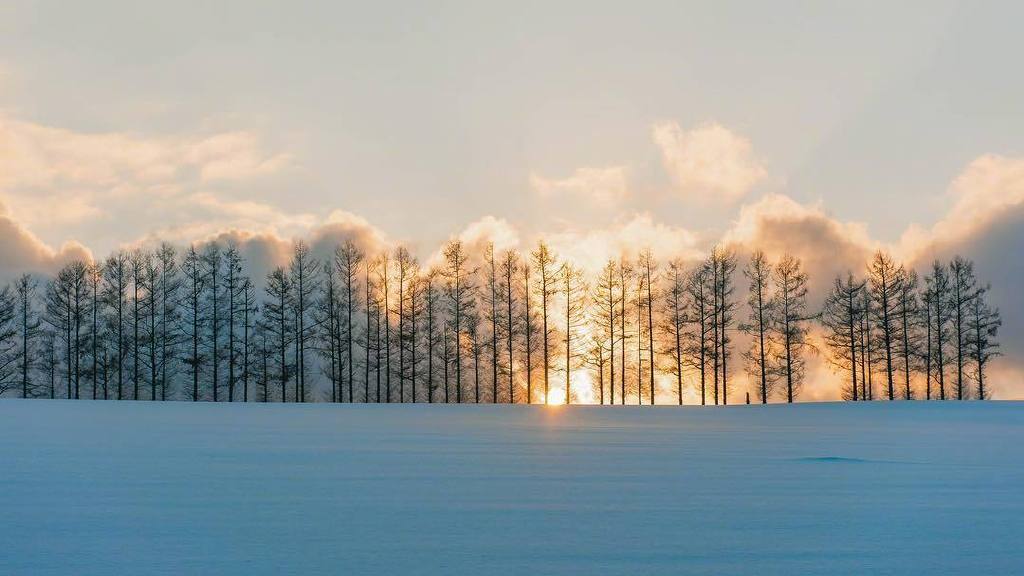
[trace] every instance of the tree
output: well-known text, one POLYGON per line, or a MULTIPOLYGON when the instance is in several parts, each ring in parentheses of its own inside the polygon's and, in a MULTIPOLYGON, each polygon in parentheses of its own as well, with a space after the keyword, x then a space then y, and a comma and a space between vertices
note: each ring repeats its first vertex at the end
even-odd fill
POLYGON ((930 328, 929 364, 934 363, 934 371, 938 381, 939 400, 946 400, 945 374, 951 357, 946 354, 949 343, 950 305, 950 295, 951 291, 948 270, 936 259, 932 264, 931 273, 925 278, 926 292, 926 299, 931 305, 931 313, 929 314, 930 328))
POLYGON ((178 356, 178 349, 180 342, 176 328, 182 320, 180 309, 181 301, 182 280, 179 275, 180 270, 177 264, 176 250, 169 244, 165 243, 160 246, 156 254, 159 270, 159 354, 161 399, 166 400, 168 395, 169 369, 178 356))
MULTIPOLYGON (((202 397, 199 383, 201 371, 206 358, 202 351, 204 343, 204 328, 206 321, 206 308, 203 296, 205 291, 206 278, 201 257, 193 246, 189 247, 182 264, 185 275, 184 314, 186 320, 183 324, 184 337, 191 343, 191 353, 184 357, 184 362, 189 368, 192 381, 190 396, 193 401, 200 401, 202 397)), ((119 400, 120 398, 120 383, 119 385, 119 400)))
POLYGON ((442 337, 440 330, 442 322, 439 318, 439 296, 435 279, 438 272, 431 270, 426 275, 423 281, 424 308, 427 322, 425 337, 427 346, 427 387, 428 403, 434 403, 434 395, 436 387, 434 361, 438 344, 442 337))
POLYGON ((117 399, 121 401, 123 397, 124 377, 124 362, 127 356, 127 349, 125 335, 125 316, 128 299, 127 292, 130 275, 129 270, 129 256, 123 252, 118 252, 107 258, 103 268, 104 272, 104 299, 106 306, 113 309, 111 321, 113 325, 111 331, 115 341, 117 376, 117 399))
POLYGON ((604 405, 603 365, 606 358, 609 364, 610 381, 609 390, 609 402, 615 405, 615 341, 616 313, 618 278, 615 260, 609 260, 602 269, 594 288, 594 293, 591 299, 594 306, 593 318, 595 331, 592 355, 596 354, 600 384, 600 402, 604 405), (604 354, 605 343, 607 343, 608 355, 604 354))
POLYGON ((749 336, 752 340, 750 347, 744 354, 747 372, 758 383, 757 396, 763 403, 767 403, 777 379, 777 372, 769 361, 775 353, 771 337, 774 320, 773 300, 769 292, 773 268, 762 251, 758 250, 752 254, 749 262, 743 272, 749 281, 748 298, 749 314, 748 321, 740 325, 740 330, 749 336))
POLYGON ((715 382, 714 396, 716 405, 721 400, 722 404, 728 404, 728 376, 727 363, 730 352, 731 339, 729 332, 736 304, 732 299, 733 290, 732 277, 737 265, 735 251, 730 248, 715 247, 710 256, 713 309, 712 324, 715 340, 713 355, 715 382), (721 398, 719 398, 719 376, 721 384, 721 398))
MULTIPOLYGON (((90 263, 86 270, 90 302, 91 321, 88 339, 91 345, 91 353, 92 367, 90 371, 90 378, 92 386, 92 399, 97 399, 99 390, 99 352, 101 336, 99 319, 101 312, 101 299, 102 265, 95 263, 90 263)), ((104 399, 106 399, 106 390, 104 390, 104 399)))
POLYGON ((266 338, 269 342, 269 348, 275 352, 277 363, 276 370, 281 402, 287 402, 287 385, 290 377, 291 367, 287 360, 287 352, 292 334, 292 320, 291 315, 294 311, 292 300, 294 295, 290 277, 281 266, 268 273, 265 290, 267 298, 262 307, 263 330, 266 338))
POLYGON ((541 303, 542 331, 543 347, 542 352, 544 376, 544 400, 545 404, 549 403, 550 383, 549 379, 551 346, 550 342, 552 334, 549 324, 549 314, 550 302, 557 292, 557 285, 556 270, 557 259, 546 243, 542 239, 532 254, 533 264, 537 272, 536 283, 536 289, 540 295, 541 303))
POLYGON ((14 389, 19 386, 20 377, 19 362, 18 323, 16 304, 16 296, 8 286, 3 286, 0 290, 0 397, 8 390, 14 389))
POLYGON ((306 243, 300 240, 294 244, 292 258, 289 266, 290 282, 293 292, 291 302, 294 308, 292 313, 295 324, 295 334, 294 338, 295 350, 296 402, 307 402, 306 377, 306 363, 305 354, 315 326, 310 317, 312 313, 319 284, 320 265, 312 256, 306 243))
POLYGON ((318 349, 326 366, 321 367, 328 377, 331 387, 331 402, 338 402, 342 400, 344 395, 339 389, 340 364, 339 345, 340 340, 338 311, 339 307, 336 276, 332 264, 325 264, 323 268, 323 281, 321 285, 321 290, 314 313, 314 320, 320 329, 317 333, 318 349))
POLYGON ((687 278, 687 291, 691 309, 688 320, 696 329, 688 334, 687 355, 699 373, 699 389, 702 406, 707 404, 707 384, 706 371, 713 348, 717 348, 717 338, 712 340, 712 320, 715 315, 711 295, 711 261, 705 261, 691 271, 687 278))
POLYGON ((872 304, 871 309, 877 331, 877 336, 880 349, 884 352, 888 400, 894 400, 894 342, 898 335, 897 323, 900 282, 905 273, 902 268, 897 266, 889 255, 882 251, 877 251, 869 266, 869 281, 872 304))
POLYGON ((859 334, 862 313, 860 302, 866 283, 862 281, 855 281, 852 273, 848 272, 845 279, 838 276, 834 279, 832 289, 825 301, 821 317, 825 328, 824 341, 830 352, 827 362, 840 372, 848 371, 850 376, 850 387, 843 392, 844 398, 854 401, 862 400, 858 384, 858 360, 859 334))
POLYGON ((991 307, 986 301, 986 296, 990 289, 989 285, 976 290, 974 297, 969 304, 966 323, 967 327, 966 347, 968 358, 975 363, 974 378, 976 383, 977 397, 980 401, 990 397, 990 391, 986 388, 985 379, 985 369, 989 361, 999 354, 998 349, 999 345, 995 340, 1002 323, 998 309, 991 307))
POLYGON ((811 347, 807 336, 808 330, 806 322, 811 319, 807 312, 807 276, 799 260, 789 255, 784 255, 776 266, 773 272, 775 287, 775 300, 773 307, 777 310, 776 325, 781 348, 779 352, 782 372, 786 382, 787 402, 792 403, 802 383, 805 364, 802 353, 811 347))
POLYGON ((225 319, 221 312, 220 307, 222 300, 220 290, 220 286, 223 261, 223 254, 219 245, 215 242, 210 242, 204 249, 202 259, 206 281, 206 285, 209 290, 208 296, 209 302, 209 325, 210 331, 208 344, 211 373, 211 380, 210 384, 213 402, 217 402, 220 385, 219 372, 221 361, 221 353, 220 331, 225 319))
POLYGON ((677 399, 679 405, 683 405, 683 368, 685 360, 684 355, 684 340, 687 327, 686 314, 687 300, 687 274, 682 260, 676 259, 669 262, 666 275, 667 285, 663 305, 663 313, 662 332, 665 354, 672 360, 668 366, 668 372, 676 377, 677 399))
POLYGON ((904 271, 897 283, 896 310, 899 337, 895 345, 896 352, 903 361, 904 383, 903 398, 908 401, 914 397, 911 381, 913 369, 911 360, 919 346, 919 332, 917 328, 918 309, 919 305, 917 298, 918 280, 917 274, 914 270, 904 271))
POLYGON ((354 401, 354 328, 353 318, 357 311, 357 302, 356 297, 359 267, 364 257, 363 252, 359 250, 351 240, 347 240, 335 251, 334 264, 339 276, 339 281, 343 287, 344 295, 343 305, 345 329, 344 329, 347 376, 348 396, 349 403, 354 401))
POLYGON ((405 383, 407 378, 411 378, 415 389, 415 338, 416 294, 418 282, 418 265, 415 258, 403 245, 396 249, 395 256, 398 275, 398 311, 399 393, 399 402, 405 402, 405 383), (408 357, 411 364, 405 364, 408 357))
POLYGON ((577 367, 579 354, 573 347, 573 343, 581 338, 580 334, 585 316, 586 296, 586 288, 581 271, 567 261, 562 264, 559 274, 566 303, 564 331, 565 370, 565 404, 571 404, 571 380, 572 370, 577 367))
POLYGON ((37 394, 37 384, 32 380, 31 375, 37 365, 37 341, 41 332, 41 323, 35 305, 37 282, 30 274, 24 274, 15 281, 16 314, 18 323, 18 341, 19 347, 17 359, 20 382, 21 398, 28 398, 37 394))
MULTIPOLYGON (((620 312, 619 316, 620 326, 619 336, 620 340, 620 404, 624 405, 626 396, 626 374, 627 370, 626 357, 626 349, 629 336, 627 329, 627 304, 630 300, 627 293, 627 289, 633 278, 633 270, 627 257, 621 256, 618 267, 619 285, 620 292, 619 296, 620 312)), ((614 374, 611 382, 614 387, 614 374)))
POLYGON ((953 341, 956 347, 956 368, 957 372, 956 389, 957 400, 963 400, 967 394, 964 371, 967 348, 968 331, 967 320, 972 301, 977 296, 977 285, 972 262, 956 255, 949 265, 949 271, 951 282, 951 290, 949 305, 952 315, 953 341))
POLYGON ((492 403, 498 403, 498 379, 499 365, 498 358, 499 352, 498 341, 499 329, 498 325, 500 316, 498 310, 499 297, 498 288, 498 265, 495 254, 493 242, 488 242, 484 250, 485 270, 487 271, 486 288, 483 299, 485 307, 486 318, 490 324, 490 343, 492 382, 492 403))
POLYGON ((237 248, 234 244, 230 243, 224 254, 224 296, 227 301, 227 316, 226 320, 228 333, 227 350, 228 376, 228 401, 233 402, 235 398, 235 391, 239 360, 238 339, 239 334, 236 328, 244 313, 242 305, 243 296, 242 291, 246 281, 243 267, 244 261, 237 248))
MULTIPOLYGON (((650 401, 653 406, 656 400, 655 387, 654 328, 653 310, 654 306, 654 277, 657 266, 652 253, 649 248, 642 251, 639 258, 639 265, 644 277, 644 283, 646 290, 646 301, 648 348, 649 380, 650 401)), ((641 329, 638 324, 638 331, 641 329)))
POLYGON ((516 281, 520 258, 516 251, 510 249, 505 251, 501 267, 502 283, 500 287, 500 295, 504 296, 505 314, 504 334, 506 342, 509 403, 514 404, 515 400, 514 344, 514 339, 517 333, 516 326, 514 319, 517 310, 516 281))

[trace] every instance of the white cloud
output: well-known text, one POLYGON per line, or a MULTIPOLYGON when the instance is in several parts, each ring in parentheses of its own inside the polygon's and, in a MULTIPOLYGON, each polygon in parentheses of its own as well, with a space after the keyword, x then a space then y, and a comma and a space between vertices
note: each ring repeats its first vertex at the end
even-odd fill
POLYGON ((285 153, 267 152, 256 133, 241 131, 189 136, 147 136, 121 132, 89 133, 52 127, 17 119, 0 113, 0 195, 17 221, 50 238, 73 234, 75 225, 88 226, 102 219, 116 223, 122 236, 146 234, 152 222, 165 223, 163 230, 195 228, 201 218, 206 228, 257 225, 262 228, 308 223, 306 215, 290 215, 285 211, 247 199, 238 200, 227 186, 233 182, 251 185, 259 179, 289 169, 292 157, 285 153))
POLYGON ((584 167, 576 169, 571 176, 561 179, 549 179, 532 172, 530 176, 530 184, 541 196, 570 195, 589 200, 606 207, 615 205, 629 196, 627 169, 624 165, 610 167, 584 167))
POLYGON ((661 150, 663 163, 674 184, 677 194, 686 199, 732 201, 745 196, 753 186, 765 178, 767 172, 761 161, 755 157, 750 140, 714 122, 703 123, 688 131, 684 130, 675 122, 664 122, 654 125, 651 136, 661 150))

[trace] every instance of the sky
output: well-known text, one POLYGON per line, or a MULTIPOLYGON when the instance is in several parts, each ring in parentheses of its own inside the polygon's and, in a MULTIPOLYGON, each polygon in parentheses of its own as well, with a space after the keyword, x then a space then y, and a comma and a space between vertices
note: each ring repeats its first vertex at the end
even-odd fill
POLYGON ((1018 3, 905 2, 892 3, 476 2, 279 2, 0 2, 0 239, 7 238, 0 265, 7 273, 159 238, 185 243, 228 233, 287 239, 356 228, 382 242, 407 242, 425 258, 452 234, 526 244, 541 234, 575 257, 592 263, 625 246, 652 245, 660 254, 698 254, 722 239, 798 253, 823 280, 881 246, 913 265, 961 251, 976 259, 1003 311, 1012 358, 1024 337, 1014 321, 1024 274, 1006 250, 1024 246, 1024 77, 1019 72, 1023 7, 1018 3))

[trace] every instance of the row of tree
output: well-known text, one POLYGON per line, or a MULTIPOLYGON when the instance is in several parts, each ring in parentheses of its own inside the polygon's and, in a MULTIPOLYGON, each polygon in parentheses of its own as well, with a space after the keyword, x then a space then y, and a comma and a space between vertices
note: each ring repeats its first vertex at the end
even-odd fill
POLYGON ((746 320, 738 321, 737 254, 719 246, 702 262, 669 261, 661 267, 650 250, 607 262, 593 279, 541 241, 528 255, 487 245, 478 255, 457 239, 446 244, 437 266, 423 267, 406 247, 368 256, 354 242, 345 242, 325 261, 314 257, 305 242, 296 242, 289 266, 276 268, 256 285, 237 246, 210 243, 178 253, 173 246, 116 253, 100 263, 72 262, 46 281, 26 274, 0 291, 0 393, 25 397, 221 401, 454 402, 650 404, 682 402, 691 386, 701 404, 727 404, 736 394, 729 386, 737 336, 742 335, 746 401, 798 398, 809 354, 823 353, 845 382, 843 396, 850 400, 989 397, 985 368, 998 351, 999 313, 987 303, 988 287, 978 284, 970 261, 957 257, 947 265, 936 261, 923 279, 882 252, 875 254, 861 280, 852 273, 836 278, 821 310, 810 310, 807 275, 799 259, 787 255, 772 263, 762 252, 752 253, 742 270, 747 289, 746 320))

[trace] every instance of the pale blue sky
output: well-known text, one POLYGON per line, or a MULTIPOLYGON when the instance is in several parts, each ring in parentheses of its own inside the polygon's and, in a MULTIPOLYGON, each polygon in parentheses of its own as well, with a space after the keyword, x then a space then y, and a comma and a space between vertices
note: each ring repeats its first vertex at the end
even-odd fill
MULTIPOLYGON (((689 202, 674 193, 651 127, 673 121, 685 130, 712 121, 747 139, 767 173, 743 199, 778 191, 804 203, 819 201, 837 219, 866 223, 875 237, 894 241, 912 221, 928 226, 948 211, 947 187, 972 160, 987 152, 1012 156, 1024 153, 1024 78, 1020 73, 1022 5, 986 3, 771 3, 419 2, 397 3, 97 2, 0 2, 0 111, 18 121, 86 134, 125 133, 144 141, 242 131, 257 135, 262 153, 288 155, 289 168, 257 178, 219 184, 209 192, 223 201, 251 200, 280 210, 324 217, 335 208, 360 214, 393 236, 432 244, 486 214, 503 217, 525 230, 598 227, 637 211, 652 212, 658 220, 697 231, 721 231, 730 224, 740 203, 689 202), (549 179, 567 179, 580 167, 625 167, 631 195, 619 205, 603 208, 573 199, 544 197, 531 188, 531 173, 549 179)), ((25 216, 29 228, 52 245, 74 237, 101 251, 163 225, 146 214, 126 211, 61 223, 25 216)), ((40 187, 1 198, 20 216, 30 200, 51 193, 40 187)), ((167 221, 203 218, 193 210, 165 210, 167 221)))

